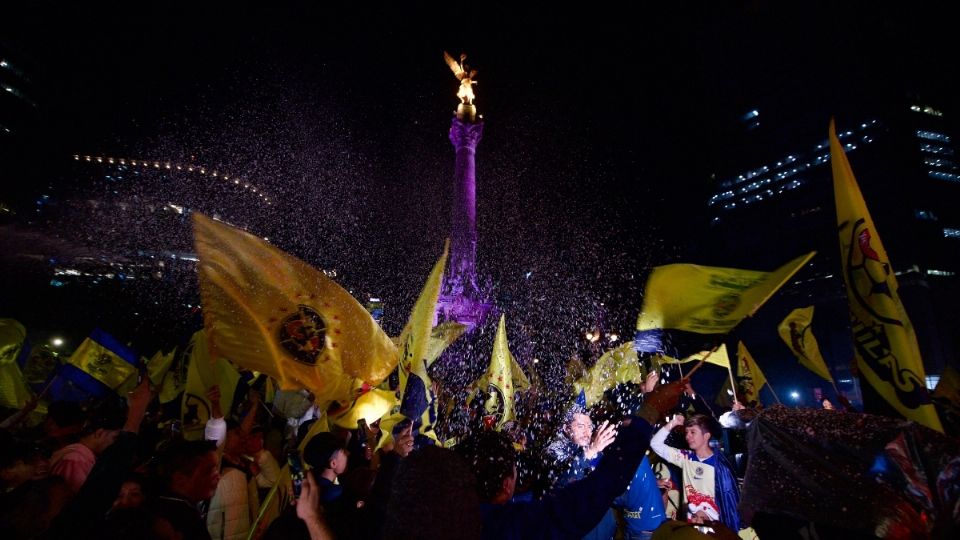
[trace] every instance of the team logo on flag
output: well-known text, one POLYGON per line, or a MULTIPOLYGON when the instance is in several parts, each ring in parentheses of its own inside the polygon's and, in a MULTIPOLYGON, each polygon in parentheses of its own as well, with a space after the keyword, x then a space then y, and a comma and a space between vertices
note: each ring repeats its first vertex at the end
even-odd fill
POLYGON ((210 416, 210 405, 204 397, 195 395, 188 392, 185 396, 182 420, 184 428, 189 429, 203 428, 210 416))
POLYGON ((724 318, 728 316, 736 310, 740 302, 740 294, 725 294, 717 299, 713 311, 715 317, 720 318, 724 318))
POLYGON ((488 384, 488 394, 495 396, 493 411, 488 409, 488 414, 495 419, 495 424, 497 424, 504 420, 506 399, 502 390, 497 386, 493 384, 488 384))
POLYGON ((310 366, 316 365, 318 357, 322 354, 325 344, 326 325, 320 314, 309 306, 299 305, 296 311, 283 320, 279 327, 278 336, 280 343, 284 348, 297 361, 310 366))
POLYGON ((903 322, 893 317, 888 313, 879 313, 870 302, 870 297, 875 294, 880 294, 892 299, 891 287, 888 282, 891 274, 891 267, 889 262, 882 259, 871 244, 872 235, 864 219, 859 219, 855 224, 853 230, 855 241, 851 241, 848 256, 848 282, 854 285, 851 289, 861 307, 877 319, 887 324, 903 326, 903 322))

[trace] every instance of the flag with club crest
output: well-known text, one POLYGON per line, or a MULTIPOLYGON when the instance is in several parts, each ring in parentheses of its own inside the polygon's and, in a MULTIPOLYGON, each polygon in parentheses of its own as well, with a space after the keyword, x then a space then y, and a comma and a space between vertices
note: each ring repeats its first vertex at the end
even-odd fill
POLYGON ((492 419, 492 426, 499 431, 507 421, 516 420, 514 392, 529 389, 530 383, 510 351, 505 324, 505 316, 501 314, 493 347, 490 364, 485 374, 477 382, 475 386, 485 394, 484 409, 487 415, 492 419))
POLYGON ((914 328, 899 297, 897 280, 892 265, 871 217, 831 120, 829 133, 842 269, 849 304, 856 366, 860 374, 880 396, 903 416, 938 431, 943 429, 925 385, 926 376, 914 328))
POLYGON ((761 403, 759 393, 763 386, 767 384, 766 378, 747 349, 742 341, 738 345, 738 366, 737 375, 742 392, 741 396, 746 403, 750 403, 754 401, 761 403))
POLYGON ((802 365, 819 376, 833 383, 833 378, 822 356, 816 339, 812 331, 812 322, 814 311, 814 306, 794 309, 778 326, 778 333, 802 365))
POLYGON ((277 380, 282 389, 308 388, 319 401, 351 402, 355 388, 364 384, 375 385, 387 377, 396 365, 398 356, 396 347, 365 308, 345 290, 321 272, 254 235, 194 212, 195 245, 199 258, 199 279, 205 326, 209 334, 211 354, 225 357, 248 370, 266 373, 277 380))
POLYGON ((235 393, 240 377, 239 372, 225 359, 221 357, 213 360, 210 355, 206 333, 201 329, 194 334, 183 355, 187 362, 187 373, 181 405, 181 413, 183 436, 189 440, 199 440, 203 438, 204 428, 212 413, 212 405, 206 394, 212 386, 217 385, 221 391, 219 403, 222 413, 226 416, 230 415, 235 393))
MULTIPOLYGON (((793 259, 773 272, 704 266, 691 264, 673 264, 654 268, 646 283, 642 309, 638 318, 635 345, 640 352, 667 352, 666 342, 703 340, 702 335, 727 334, 746 317, 751 316, 778 290, 816 254, 812 252, 793 259)), ((688 352, 682 351, 677 356, 686 356, 688 352)), ((703 348, 702 344, 693 350, 703 348)))
POLYGON ((438 444, 438 439, 434 427, 437 415, 437 404, 432 388, 432 382, 428 373, 429 353, 435 312, 449 251, 449 241, 446 241, 441 257, 434 266, 414 306, 409 319, 400 335, 399 380, 400 403, 399 410, 381 420, 381 429, 384 434, 379 446, 389 443, 397 428, 407 421, 412 422, 417 445, 438 444))

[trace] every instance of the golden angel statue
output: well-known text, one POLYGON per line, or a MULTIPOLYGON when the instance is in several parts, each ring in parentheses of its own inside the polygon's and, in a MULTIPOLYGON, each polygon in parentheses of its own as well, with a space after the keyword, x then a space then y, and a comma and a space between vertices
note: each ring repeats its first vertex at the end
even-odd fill
POLYGON ((463 104, 472 104, 474 99, 473 85, 476 84, 475 78, 477 74, 477 70, 469 68, 466 62, 466 54, 461 54, 459 61, 455 60, 449 53, 444 52, 444 59, 454 74, 461 83, 459 88, 457 94, 463 104))

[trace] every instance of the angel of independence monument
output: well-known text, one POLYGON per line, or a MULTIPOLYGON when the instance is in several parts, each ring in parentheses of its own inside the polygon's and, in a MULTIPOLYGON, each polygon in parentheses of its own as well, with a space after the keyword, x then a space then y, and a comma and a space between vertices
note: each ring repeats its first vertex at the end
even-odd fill
POLYGON ((461 55, 459 62, 444 52, 446 62, 460 81, 460 86, 457 95, 460 100, 449 131, 449 138, 455 149, 454 189, 451 210, 451 241, 450 262, 437 305, 437 322, 453 321, 466 325, 469 331, 482 323, 492 306, 485 301, 477 284, 476 261, 477 242, 476 221, 476 150, 482 136, 483 123, 474 103, 475 70, 471 70, 465 63, 466 55, 461 55))

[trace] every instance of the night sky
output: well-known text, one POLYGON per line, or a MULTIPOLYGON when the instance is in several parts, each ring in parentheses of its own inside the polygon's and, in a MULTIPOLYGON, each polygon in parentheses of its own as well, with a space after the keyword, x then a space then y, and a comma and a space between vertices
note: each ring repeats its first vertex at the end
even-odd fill
MULTIPOLYGON (((465 52, 478 71, 477 104, 487 124, 477 156, 481 271, 500 287, 500 300, 519 325, 550 319, 560 335, 583 331, 602 310, 609 328, 628 333, 640 306, 643 279, 650 267, 681 260, 700 262, 697 240, 704 225, 711 174, 761 164, 792 138, 824 136, 828 119, 919 88, 956 118, 960 93, 954 20, 935 3, 885 7, 869 3, 793 3, 759 2, 685 3, 625 8, 494 7, 450 2, 440 5, 397 3, 377 9, 329 8, 317 2, 293 2, 282 6, 164 5, 134 13, 105 8, 55 7, 49 1, 0 18, 0 44, 25 60, 39 93, 40 119, 2 154, 3 198, 27 202, 66 177, 64 164, 74 153, 154 157, 213 164, 251 177, 283 202, 263 228, 278 232, 272 241, 318 266, 343 268, 349 279, 394 301, 386 324, 401 324, 449 229, 448 203, 454 156, 446 136, 458 84, 442 61, 442 51, 465 52), (778 107, 783 128, 765 145, 744 146, 736 118, 760 104, 778 107)), ((533 347, 527 354, 565 356, 566 350, 533 347)))

